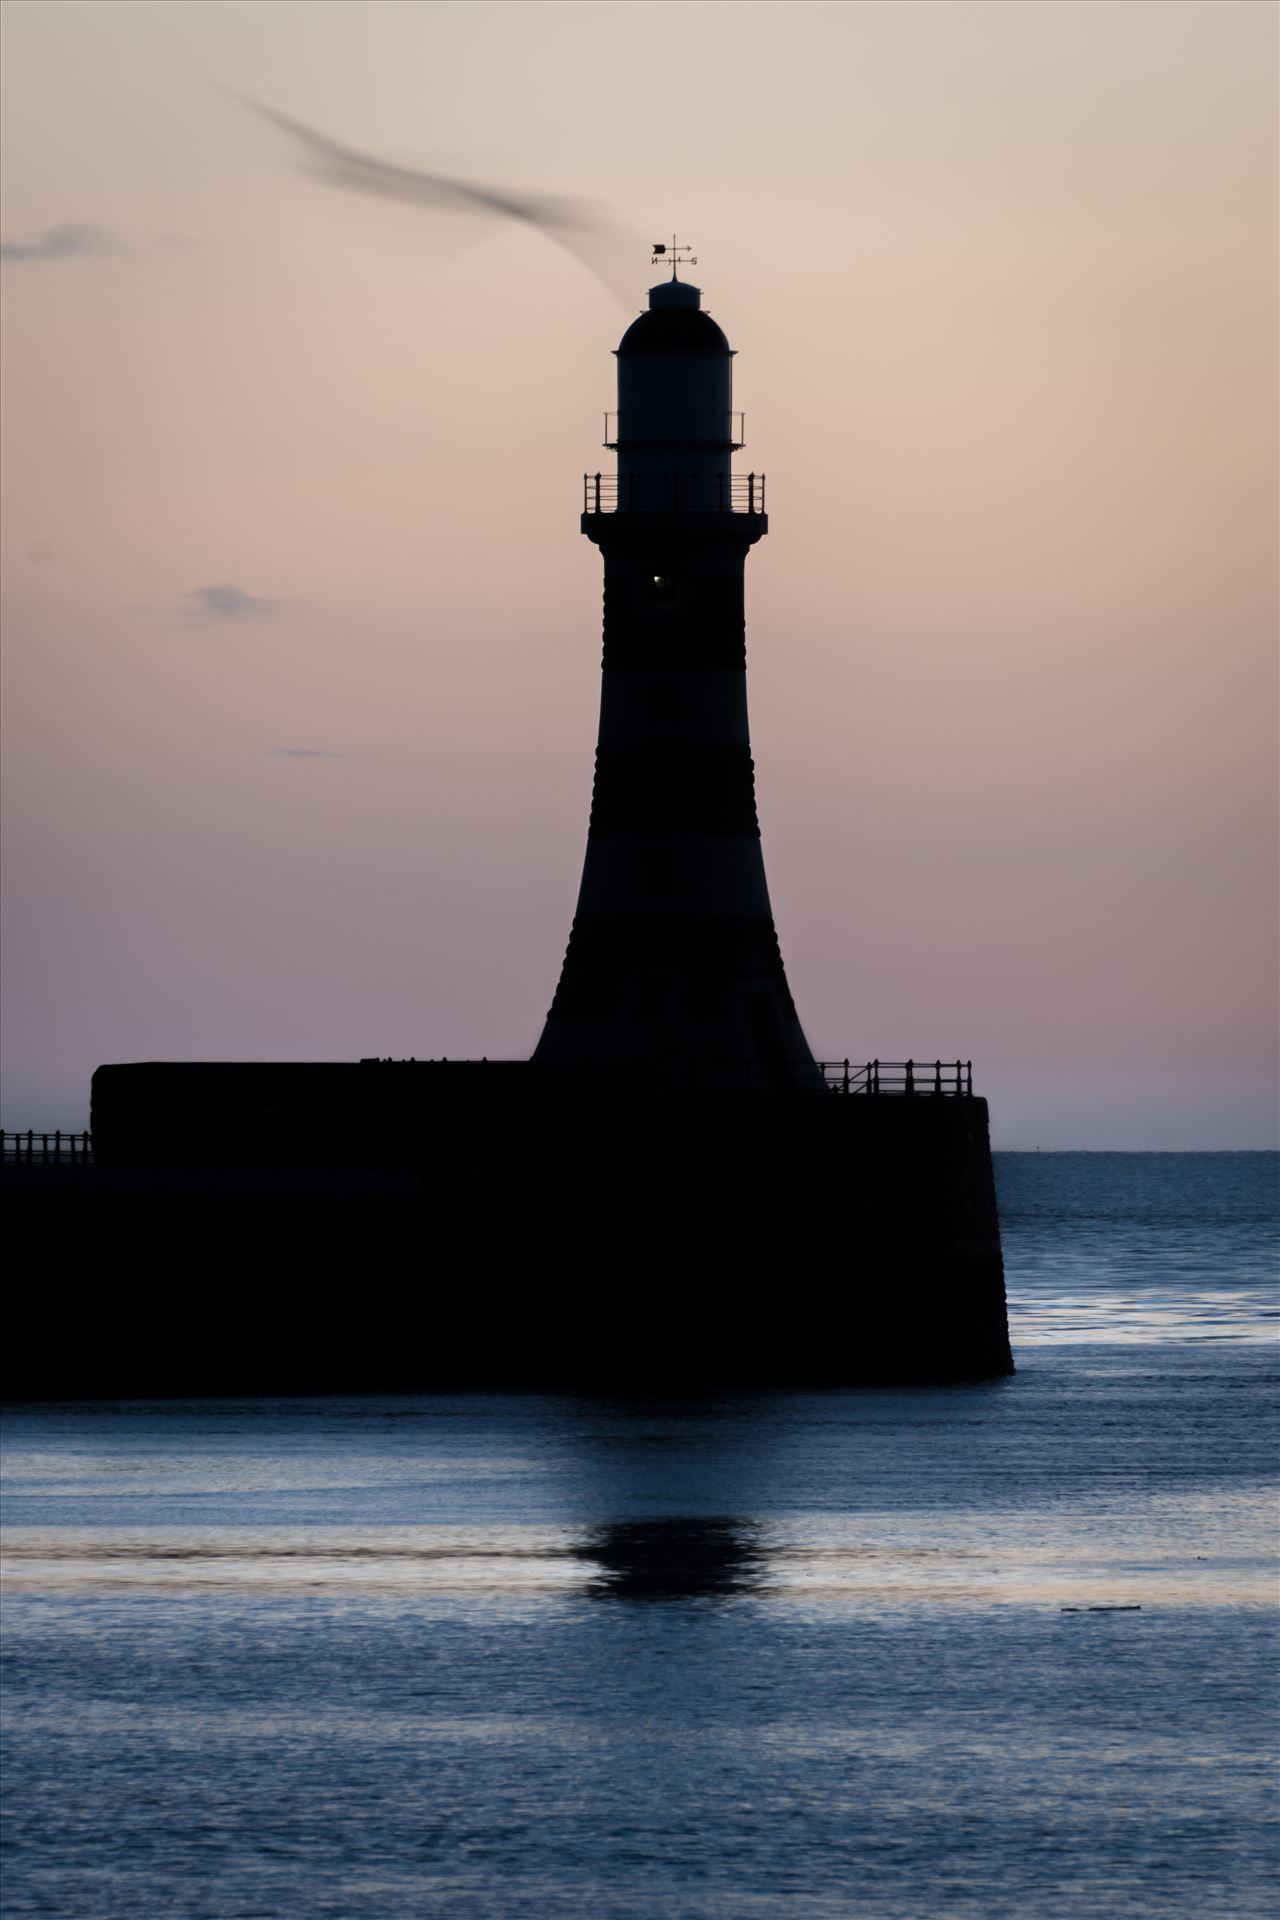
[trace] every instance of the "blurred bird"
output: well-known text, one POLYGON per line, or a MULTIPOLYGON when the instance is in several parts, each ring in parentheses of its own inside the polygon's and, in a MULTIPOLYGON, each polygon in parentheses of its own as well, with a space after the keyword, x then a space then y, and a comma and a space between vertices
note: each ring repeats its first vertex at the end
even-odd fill
POLYGON ((634 305, 634 272, 626 273, 621 256, 627 240, 621 228, 601 210, 588 202, 492 187, 390 163, 352 149, 274 109, 240 95, 244 105, 288 135, 307 155, 310 174, 324 184, 352 192, 429 209, 520 222, 547 236, 587 268, 595 278, 628 307, 634 305))

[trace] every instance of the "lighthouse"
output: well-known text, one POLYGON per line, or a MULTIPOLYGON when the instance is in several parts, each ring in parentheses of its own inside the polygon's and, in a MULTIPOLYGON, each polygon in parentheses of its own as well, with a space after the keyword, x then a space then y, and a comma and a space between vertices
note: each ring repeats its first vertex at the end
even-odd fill
POLYGON ((617 347, 617 403, 605 430, 617 470, 587 475, 581 528, 604 558, 603 676, 592 808, 577 908, 555 997, 533 1060, 391 1058, 382 1047, 356 1061, 107 1063, 92 1077, 92 1178, 104 1200, 64 1207, 59 1142, 26 1140, 32 1245, 89 1277, 75 1300, 70 1374, 66 1326, 38 1299, 18 1337, 23 1391, 164 1392, 613 1391, 876 1384, 981 1379, 1012 1370, 986 1106, 959 1060, 814 1062, 796 1015, 779 950, 762 859, 747 711, 743 573, 749 551, 768 531, 763 475, 732 468, 745 436, 733 402, 731 346, 679 269, 687 252, 674 244, 654 251, 671 268, 617 347), (146 1349, 171 1337, 169 1247, 185 1247, 206 1292, 225 1292, 250 1246, 281 1288, 235 1305, 209 1337, 146 1349), (391 1291, 340 1321, 299 1314, 291 1274, 385 1272, 391 1291), (138 1271, 138 1247, 155 1251, 154 1275, 126 1314, 99 1275, 127 1260, 138 1271))
POLYGON ((588 839, 577 905, 560 979, 534 1059, 548 1068, 600 1066, 703 1084, 816 1087, 821 1083, 788 988, 767 888, 756 805, 747 707, 744 589, 746 555, 768 531, 764 475, 733 471, 733 457, 743 446, 742 416, 733 409, 733 349, 694 285, 678 276, 689 252, 674 242, 654 247, 654 261, 672 266, 617 347, 617 408, 606 420, 605 444, 616 453, 616 473, 585 475, 581 531, 601 550, 605 572, 600 720, 588 839))

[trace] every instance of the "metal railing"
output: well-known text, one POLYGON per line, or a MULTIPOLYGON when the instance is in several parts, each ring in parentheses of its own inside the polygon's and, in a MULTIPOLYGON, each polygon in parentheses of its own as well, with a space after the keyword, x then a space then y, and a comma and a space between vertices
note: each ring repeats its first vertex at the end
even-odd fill
POLYGON ((827 1091, 844 1094, 878 1094, 971 1097, 973 1092, 972 1061, 911 1060, 896 1062, 876 1060, 853 1064, 847 1059, 842 1062, 818 1062, 827 1091))
POLYGON ((629 408, 604 414, 604 445, 610 448, 660 445, 666 443, 737 450, 745 444, 745 414, 726 410, 682 410, 629 408))
POLYGON ((745 475, 651 474, 620 476, 584 473, 583 514, 600 514, 618 512, 704 512, 765 514, 765 475, 753 473, 745 475))
POLYGON ((0 1158, 5 1166, 90 1166, 93 1162, 92 1135, 87 1131, 81 1133, 56 1131, 52 1133, 36 1133, 30 1129, 26 1133, 0 1132, 0 1158))

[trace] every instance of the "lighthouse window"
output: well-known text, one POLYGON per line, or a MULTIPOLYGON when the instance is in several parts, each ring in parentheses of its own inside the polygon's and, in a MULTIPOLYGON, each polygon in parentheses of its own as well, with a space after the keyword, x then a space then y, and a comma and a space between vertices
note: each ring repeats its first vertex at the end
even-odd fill
POLYGON ((668 579, 664 576, 655 575, 653 578, 653 585, 660 590, 668 588, 669 583, 668 579))

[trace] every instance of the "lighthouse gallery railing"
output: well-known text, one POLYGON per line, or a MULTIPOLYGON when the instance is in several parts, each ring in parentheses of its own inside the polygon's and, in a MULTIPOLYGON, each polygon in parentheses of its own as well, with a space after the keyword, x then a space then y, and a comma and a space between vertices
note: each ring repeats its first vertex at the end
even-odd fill
POLYGON ((681 512, 765 514, 765 475, 715 475, 646 473, 624 476, 584 473, 583 513, 588 515, 621 512, 681 512))

